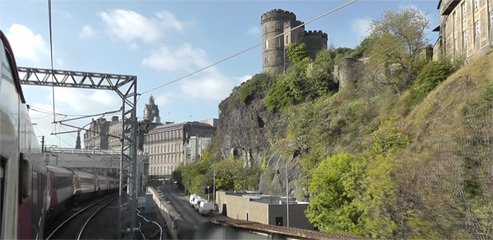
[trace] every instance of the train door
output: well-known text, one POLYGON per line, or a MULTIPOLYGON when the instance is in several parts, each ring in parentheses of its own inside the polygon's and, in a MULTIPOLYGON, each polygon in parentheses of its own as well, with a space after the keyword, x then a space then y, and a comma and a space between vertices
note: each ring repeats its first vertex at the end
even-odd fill
POLYGON ((5 171, 6 159, 2 157, 0 157, 0 226, 2 226, 3 203, 3 199, 5 199, 4 185, 5 183, 5 171))

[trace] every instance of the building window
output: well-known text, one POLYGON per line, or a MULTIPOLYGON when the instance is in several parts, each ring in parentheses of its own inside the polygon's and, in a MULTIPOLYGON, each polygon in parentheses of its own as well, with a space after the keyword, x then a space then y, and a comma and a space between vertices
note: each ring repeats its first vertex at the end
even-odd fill
POLYGON ((268 50, 268 44, 269 46, 268 42, 268 38, 265 43, 265 50, 268 50))
POLYGON ((480 24, 479 20, 474 23, 475 34, 474 38, 474 43, 476 48, 479 47, 480 30, 480 24))
POLYGON ((467 30, 464 30, 462 34, 463 42, 462 49, 463 53, 467 56, 467 50, 468 44, 467 46, 468 41, 467 36, 467 30))
POLYGON ((279 48, 281 48, 282 44, 282 38, 280 37, 278 37, 277 46, 279 48))
POLYGON ((266 57, 264 62, 265 62, 266 65, 269 63, 268 58, 269 57, 266 57))
POLYGON ((282 23, 277 22, 276 25, 276 30, 278 30, 282 29, 283 25, 282 27, 282 23))
POLYGON ((464 22, 464 20, 467 16, 467 13, 466 2, 464 2, 461 4, 462 14, 462 22, 464 22))
POLYGON ((490 10, 489 17, 490 15, 490 20, 489 25, 490 29, 489 33, 490 31, 490 40, 493 44, 493 9, 491 12, 490 10))
POLYGON ((286 44, 289 44, 289 36, 286 36, 286 44))

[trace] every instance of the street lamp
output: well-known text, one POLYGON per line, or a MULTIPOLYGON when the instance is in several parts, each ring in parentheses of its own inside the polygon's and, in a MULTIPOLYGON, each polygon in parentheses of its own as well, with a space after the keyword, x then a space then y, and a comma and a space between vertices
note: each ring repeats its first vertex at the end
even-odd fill
POLYGON ((207 201, 209 202, 209 198, 210 192, 209 190, 210 186, 207 186, 207 191, 208 197, 207 201))
POLYGON ((287 226, 289 229, 289 195, 288 178, 288 165, 286 162, 286 202, 287 218, 287 226))
MULTIPOLYGON (((287 222, 286 226, 289 227, 289 193, 288 176, 288 166, 287 162, 285 166, 286 168, 285 174, 286 186, 286 221, 287 219, 286 224, 287 222)), ((277 173, 277 174, 281 174, 280 170, 278 168, 277 173)))

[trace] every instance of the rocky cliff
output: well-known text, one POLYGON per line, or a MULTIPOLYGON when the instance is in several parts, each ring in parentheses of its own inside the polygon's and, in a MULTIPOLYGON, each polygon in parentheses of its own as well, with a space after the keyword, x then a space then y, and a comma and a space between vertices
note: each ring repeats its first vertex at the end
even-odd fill
MULTIPOLYGON (((264 106, 263 101, 266 91, 274 79, 272 76, 260 74, 255 76, 250 80, 235 88, 229 97, 222 101, 219 106, 219 121, 217 135, 218 140, 220 144, 220 153, 222 158, 226 158, 234 156, 239 157, 244 160, 246 165, 250 165, 255 164, 259 167, 263 165, 263 170, 259 184, 259 191, 268 194, 284 194, 286 190, 285 188, 286 176, 286 164, 288 157, 284 157, 283 154, 274 150, 275 141, 284 137, 286 133, 286 124, 279 112, 271 113, 264 106), (248 85, 253 86, 257 90, 252 92, 242 101, 240 95, 245 95, 244 91, 250 87, 248 85)), ((288 178, 290 182, 299 177, 299 167, 295 164, 289 164, 288 169, 288 178)), ((290 191, 294 188, 290 187, 290 191)))

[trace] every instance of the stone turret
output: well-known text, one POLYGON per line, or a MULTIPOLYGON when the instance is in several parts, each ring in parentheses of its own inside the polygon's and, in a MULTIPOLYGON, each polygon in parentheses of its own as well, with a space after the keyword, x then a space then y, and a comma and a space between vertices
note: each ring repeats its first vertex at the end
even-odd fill
POLYGON ((285 23, 296 22, 296 16, 293 12, 286 11, 279 9, 275 9, 266 13, 261 16, 262 37, 263 45, 263 64, 262 64, 264 72, 275 72, 279 73, 283 71, 285 54, 284 51, 284 39, 283 35, 276 37, 284 32, 285 23))
POLYGON ((296 15, 294 13, 280 9, 275 9, 261 15, 261 20, 263 47, 262 56, 263 58, 262 63, 263 71, 268 72, 281 73, 290 66, 287 60, 286 49, 291 43, 305 43, 308 55, 313 59, 319 51, 327 48, 327 34, 320 31, 305 31, 305 28, 302 22, 296 19, 296 15))

